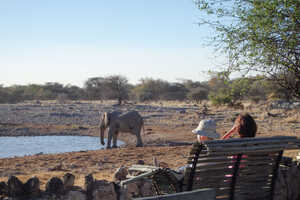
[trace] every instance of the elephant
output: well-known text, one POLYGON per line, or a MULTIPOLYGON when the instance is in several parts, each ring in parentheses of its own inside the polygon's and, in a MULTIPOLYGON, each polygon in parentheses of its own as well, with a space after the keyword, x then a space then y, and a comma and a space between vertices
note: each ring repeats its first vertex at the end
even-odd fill
POLYGON ((113 138, 113 148, 117 148, 117 141, 118 133, 121 132, 127 132, 132 134, 136 136, 136 146, 139 147, 143 146, 141 135, 142 127, 144 132, 144 122, 142 116, 136 111, 130 111, 122 114, 117 111, 113 111, 115 112, 105 112, 101 115, 100 120, 100 141, 102 145, 105 145, 104 138, 104 133, 107 128, 108 130, 108 137, 107 144, 106 148, 108 149, 111 148, 111 141, 113 138))

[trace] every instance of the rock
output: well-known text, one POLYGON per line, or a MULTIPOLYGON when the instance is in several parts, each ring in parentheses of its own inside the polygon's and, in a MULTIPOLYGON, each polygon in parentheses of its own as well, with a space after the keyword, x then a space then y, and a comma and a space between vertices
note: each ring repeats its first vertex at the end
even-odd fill
POLYGON ((130 199, 134 197, 138 197, 139 193, 139 189, 140 181, 135 181, 137 182, 132 182, 127 184, 127 185, 124 186, 125 192, 126 190, 126 195, 124 195, 128 197, 128 199, 130 199))
POLYGON ((85 194, 81 191, 70 191, 65 195, 64 195, 63 199, 66 200, 86 200, 86 194, 85 194))
POLYGON ((84 188, 87 192, 88 190, 90 186, 90 184, 91 186, 94 181, 93 175, 91 174, 87 174, 89 175, 85 176, 85 181, 84 188))
POLYGON ((63 179, 64 189, 66 189, 70 188, 74 185, 75 177, 73 174, 67 173, 63 176, 63 179))
POLYGON ((87 174, 89 175, 85 176, 85 180, 84 189, 86 191, 87 195, 87 200, 92 200, 92 195, 94 184, 94 179, 92 175, 93 174, 87 174))
POLYGON ((150 180, 145 179, 143 182, 141 187, 140 188, 140 193, 142 197, 153 196, 155 196, 156 195, 152 187, 153 185, 152 180, 148 179, 150 180))
POLYGON ((0 182, 0 195, 8 195, 9 191, 8 185, 4 182, 0 182))
POLYGON ((24 194, 24 186, 22 182, 16 177, 14 176, 10 176, 7 182, 8 187, 9 191, 9 194, 8 195, 12 197, 23 196, 24 194))
POLYGON ((55 194, 62 194, 64 190, 64 186, 62 180, 57 177, 52 177, 46 184, 46 192, 52 193, 55 194))
POLYGON ((27 181, 24 185, 24 189, 26 193, 27 194, 31 196, 36 196, 40 194, 40 182, 38 178, 37 177, 33 177, 27 180, 27 181))
POLYGON ((117 194, 115 188, 114 183, 105 181, 106 180, 98 180, 100 181, 96 181, 93 183, 93 187, 92 198, 94 200, 117 200, 117 194))
POLYGON ((114 177, 115 181, 120 181, 125 180, 127 175, 128 175, 128 169, 126 167, 122 166, 119 168, 118 168, 114 174, 114 177))

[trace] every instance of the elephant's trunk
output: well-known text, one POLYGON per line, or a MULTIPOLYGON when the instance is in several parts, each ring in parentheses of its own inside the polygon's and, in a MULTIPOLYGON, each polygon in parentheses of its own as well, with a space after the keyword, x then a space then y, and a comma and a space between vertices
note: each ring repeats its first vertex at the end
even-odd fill
POLYGON ((100 129, 100 141, 102 145, 105 145, 104 138, 104 133, 105 129, 104 126, 101 126, 100 129))

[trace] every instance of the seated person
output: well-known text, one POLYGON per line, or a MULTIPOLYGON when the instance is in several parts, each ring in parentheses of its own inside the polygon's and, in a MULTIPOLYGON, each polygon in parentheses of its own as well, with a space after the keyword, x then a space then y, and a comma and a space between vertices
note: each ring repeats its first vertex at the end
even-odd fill
MULTIPOLYGON (((255 121, 249 113, 242 113, 237 116, 237 117, 232 128, 221 138, 224 139, 228 139, 232 137, 234 135, 232 134, 238 133, 240 138, 244 138, 255 137, 256 135, 257 130, 257 126, 255 121)), ((241 162, 243 163, 247 157, 248 156, 244 155, 243 154, 241 162)), ((232 177, 232 174, 227 174, 224 176, 228 178, 232 177)), ((237 157, 238 156, 230 156, 230 159, 231 157, 234 161, 237 157)), ((240 168, 244 168, 245 166, 246 165, 242 164, 241 163, 240 168)), ((231 165, 227 167, 229 168, 233 168, 233 165, 231 165)))
MULTIPOLYGON (((197 135, 197 141, 200 142, 205 140, 209 140, 218 139, 220 138, 220 134, 216 132, 216 122, 212 119, 205 119, 200 121, 198 127, 195 129, 191 131, 197 135)), ((178 168, 178 172, 183 173, 187 166, 189 165, 185 165, 178 168)))
POLYGON ((255 121, 249 113, 242 113, 237 116, 237 117, 232 128, 221 138, 224 139, 228 139, 233 136, 234 133, 238 133, 240 138, 253 137, 257 136, 256 135, 257 130, 257 126, 255 121))
POLYGON ((197 141, 200 142, 204 140, 211 140, 220 138, 220 134, 216 132, 216 122, 212 119, 205 119, 200 121, 198 127, 195 129, 191 131, 197 135, 197 141))

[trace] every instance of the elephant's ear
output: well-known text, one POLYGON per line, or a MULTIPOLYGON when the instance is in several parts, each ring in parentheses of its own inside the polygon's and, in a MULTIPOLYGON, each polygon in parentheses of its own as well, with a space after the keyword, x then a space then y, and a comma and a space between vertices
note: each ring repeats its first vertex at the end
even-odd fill
POLYGON ((104 123, 105 127, 108 127, 110 122, 110 113, 106 112, 104 114, 104 123))

